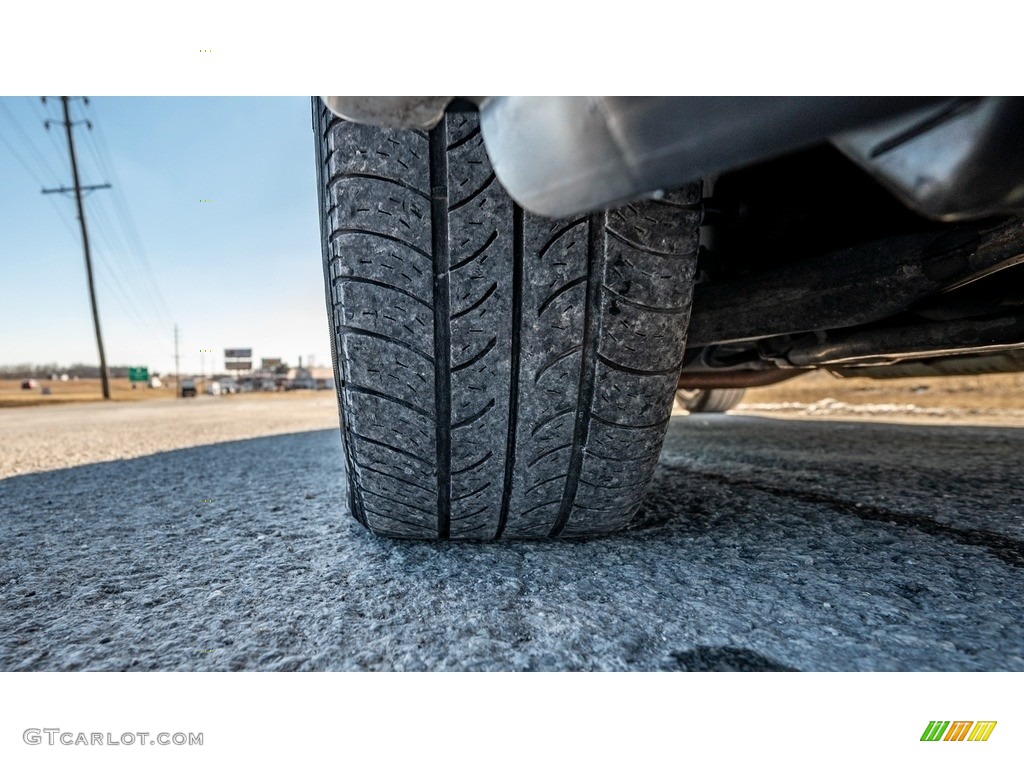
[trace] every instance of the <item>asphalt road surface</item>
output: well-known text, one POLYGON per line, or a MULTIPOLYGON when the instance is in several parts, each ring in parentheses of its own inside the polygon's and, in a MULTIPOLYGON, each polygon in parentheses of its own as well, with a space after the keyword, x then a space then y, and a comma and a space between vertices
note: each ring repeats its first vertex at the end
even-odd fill
POLYGON ((460 545, 396 542, 374 538, 341 512, 340 442, 335 429, 259 438, 0 479, 0 670, 57 670, 1024 670, 1024 430, 782 420, 735 415, 675 417, 651 493, 633 531, 592 541, 460 545))

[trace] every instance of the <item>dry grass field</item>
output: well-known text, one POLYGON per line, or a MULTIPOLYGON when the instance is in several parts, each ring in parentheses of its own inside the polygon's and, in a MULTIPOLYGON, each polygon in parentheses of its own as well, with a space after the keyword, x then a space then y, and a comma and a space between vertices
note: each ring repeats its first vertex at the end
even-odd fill
MULTIPOLYGON (((99 379, 86 379, 64 382, 39 379, 37 388, 30 390, 20 389, 21 380, 0 380, 0 408, 10 407, 54 404, 102 402, 101 384, 99 379), (42 394, 43 388, 49 388, 50 394, 42 394)), ((111 399, 115 402, 174 400, 176 391, 173 379, 164 379, 164 387, 152 390, 140 382, 134 390, 128 379, 111 379, 111 399)), ((239 395, 247 398, 280 397, 284 395, 292 398, 307 396, 312 393, 306 390, 298 390, 286 393, 247 393, 239 395)))
MULTIPOLYGON (((742 404, 748 405, 788 403, 810 405, 828 399, 851 405, 911 405, 923 408, 957 408, 974 412, 995 409, 1024 410, 1024 373, 885 380, 861 379, 841 379, 824 372, 815 372, 772 386, 748 390, 742 404)), ((98 402, 102 399, 99 379, 66 382, 39 380, 39 389, 20 390, 20 380, 0 380, 0 407, 70 403, 98 402), (50 395, 40 394, 43 387, 49 387, 50 395)), ((112 379, 112 400, 122 402, 173 399, 175 394, 173 383, 160 389, 150 389, 140 384, 135 390, 127 379, 112 379)), ((249 398, 281 397, 281 393, 250 393, 242 396, 249 398)), ((288 397, 301 397, 310 393, 298 391, 287 393, 288 397)))
MULTIPOLYGON (((21 379, 0 380, 0 407, 89 402, 102 400, 101 384, 99 378, 65 382, 37 379, 38 387, 31 390, 20 389, 21 379), (43 388, 49 388, 50 395, 42 394, 43 388)), ((150 389, 140 382, 134 390, 127 378, 111 379, 111 398, 116 401, 132 401, 162 399, 173 399, 176 393, 173 384, 159 389, 150 389)))
POLYGON ((1024 374, 1002 374, 885 380, 836 378, 826 372, 815 372, 769 387, 749 390, 735 412, 749 415, 818 420, 867 420, 897 423, 946 424, 1005 427, 1024 427, 1024 374))
POLYGON ((927 408, 995 409, 1024 409, 1024 373, 878 380, 866 378, 843 379, 821 371, 800 376, 773 386, 748 390, 742 403, 747 404, 790 402, 812 404, 827 398, 853 405, 878 404, 904 404, 927 408))

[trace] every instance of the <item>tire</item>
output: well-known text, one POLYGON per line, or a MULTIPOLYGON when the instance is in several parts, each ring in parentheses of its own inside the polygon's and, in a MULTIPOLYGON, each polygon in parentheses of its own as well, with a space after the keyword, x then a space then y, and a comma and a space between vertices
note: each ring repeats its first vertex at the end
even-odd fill
POLYGON ((325 283, 341 424, 347 506, 356 519, 376 533, 397 538, 440 539, 541 538, 595 534, 619 530, 633 517, 657 462, 671 410, 685 339, 697 249, 701 188, 699 182, 653 201, 570 221, 550 221, 522 212, 496 181, 482 143, 475 113, 450 113, 430 132, 377 128, 340 121, 314 100, 325 283))
POLYGON ((677 401, 681 407, 692 413, 720 413, 730 410, 739 404, 745 394, 745 389, 710 389, 708 390, 678 390, 676 397, 677 401))

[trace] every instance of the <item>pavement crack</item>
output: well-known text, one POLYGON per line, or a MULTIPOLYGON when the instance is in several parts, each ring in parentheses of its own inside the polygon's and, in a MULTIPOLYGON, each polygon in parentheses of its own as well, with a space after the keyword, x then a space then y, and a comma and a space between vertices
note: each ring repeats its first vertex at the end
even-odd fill
POLYGON ((924 515, 894 512, 886 508, 857 503, 810 491, 779 487, 750 480, 711 472, 663 464, 662 469, 671 473, 695 476, 717 483, 767 493, 775 496, 828 506, 844 514, 852 515, 864 521, 887 523, 913 529, 926 534, 948 539, 965 546, 982 547, 999 560, 1015 568, 1024 568, 1024 543, 1017 539, 987 530, 961 528, 941 523, 924 515))

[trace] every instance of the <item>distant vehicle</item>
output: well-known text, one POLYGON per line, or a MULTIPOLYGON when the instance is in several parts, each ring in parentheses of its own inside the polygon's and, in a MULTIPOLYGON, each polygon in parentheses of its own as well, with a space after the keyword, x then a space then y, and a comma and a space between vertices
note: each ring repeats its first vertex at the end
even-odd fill
POLYGON ((207 395, 216 396, 220 396, 222 393, 222 388, 219 382, 215 381, 207 383, 206 392, 207 395))
POLYGON ((236 381, 232 379, 222 379, 217 382, 218 383, 223 394, 235 394, 239 392, 239 387, 236 381))
POLYGON ((21 380, 21 389, 34 389, 38 387, 38 382, 34 379, 29 378, 21 380))
POLYGON ((181 387, 181 397, 195 397, 197 394, 197 390, 195 382, 190 379, 182 380, 181 387))
POLYGON ((162 388, 163 384, 161 379, 156 376, 152 376, 149 382, 149 387, 155 389, 162 388))

